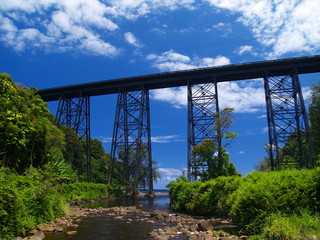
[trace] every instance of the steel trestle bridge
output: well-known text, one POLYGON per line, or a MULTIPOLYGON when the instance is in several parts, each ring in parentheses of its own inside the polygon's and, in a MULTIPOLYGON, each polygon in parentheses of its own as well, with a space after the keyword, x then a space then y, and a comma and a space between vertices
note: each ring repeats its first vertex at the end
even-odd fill
MULTIPOLYGON (((72 128, 81 138, 85 139, 87 158, 87 176, 90 180, 91 169, 90 156, 90 97, 99 95, 118 94, 111 153, 111 171, 116 161, 121 162, 124 170, 123 183, 135 189, 142 185, 153 192, 149 96, 149 90, 172 87, 187 86, 188 90, 188 177, 190 181, 197 178, 196 173, 208 169, 205 164, 200 165, 195 164, 191 153, 194 145, 200 144, 204 139, 216 137, 212 127, 219 111, 218 91, 217 84, 223 82, 261 78, 264 82, 266 103, 271 165, 273 170, 278 170, 288 167, 310 168, 315 166, 315 158, 311 140, 307 115, 298 75, 303 74, 320 72, 320 54, 315 56, 265 61, 230 65, 139 76, 108 80, 39 90, 40 95, 44 101, 59 101, 56 118, 60 124, 72 128), (289 140, 292 144, 287 144, 289 140)), ((110 176, 112 181, 112 170, 110 176)))

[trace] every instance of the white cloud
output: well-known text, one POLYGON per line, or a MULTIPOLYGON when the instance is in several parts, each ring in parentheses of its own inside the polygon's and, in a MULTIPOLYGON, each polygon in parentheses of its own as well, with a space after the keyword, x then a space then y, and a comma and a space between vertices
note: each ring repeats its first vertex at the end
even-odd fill
POLYGON ((160 55, 152 54, 147 55, 147 60, 153 61, 153 67, 157 68, 161 71, 172 71, 185 70, 203 67, 209 67, 221 65, 225 65, 230 64, 230 60, 227 58, 223 56, 218 56, 215 58, 205 57, 207 58, 201 58, 197 57, 191 58, 188 56, 178 53, 173 50, 168 50, 170 51, 165 52, 160 55))
POLYGON ((240 55, 245 54, 243 53, 248 53, 252 52, 253 46, 245 45, 243 46, 242 46, 238 49, 237 53, 240 55))
POLYGON ((151 99, 164 102, 167 102, 174 106, 175 108, 179 108, 187 106, 187 88, 185 87, 178 87, 176 88, 167 88, 150 91, 150 95, 151 99))
POLYGON ((125 41, 134 46, 138 48, 142 48, 141 42, 140 44, 139 42, 133 33, 129 32, 126 32, 124 35, 125 41))
MULTIPOLYGON (((118 22, 123 18, 130 21, 152 14, 156 14, 166 11, 173 11, 180 8, 194 10, 199 3, 194 0, 111 0, 107 1, 101 0, 1 0, 0 4, 0 40, 17 51, 23 51, 27 49, 39 48, 49 51, 77 51, 114 57, 120 53, 120 49, 112 44, 109 38, 113 31, 119 30, 118 22), (30 41, 30 36, 24 34, 37 31, 37 36, 30 41), (98 49, 92 46, 93 39, 99 44, 98 49), (87 44, 81 44, 82 40, 86 40, 87 44)), ((238 20, 252 31, 254 37, 271 52, 265 57, 275 58, 290 52, 302 52, 315 53, 320 49, 320 25, 318 19, 318 13, 320 9, 320 0, 285 0, 281 1, 267 0, 204 0, 215 8, 226 9, 239 15, 238 20)), ((177 64, 169 63, 161 64, 161 69, 188 69, 200 63, 181 63, 177 64)), ((232 24, 221 22, 212 26, 208 31, 214 29, 223 32, 225 37, 232 32, 232 24)), ((139 42, 127 36, 127 41, 134 46, 142 46, 139 42)), ((152 29, 161 35, 165 33, 163 28, 156 28, 152 29)), ((239 50, 243 53, 248 51, 244 49, 239 50)))
POLYGON ((79 51, 83 53, 113 57, 119 54, 120 50, 108 42, 104 40, 102 36, 98 34, 97 30, 102 29, 106 31, 114 31, 119 27, 106 16, 109 8, 98 0, 87 1, 85 0, 76 0, 72 1, 66 0, 31 0, 27 1, 17 0, 3 0, 0 4, 0 40, 17 51, 22 52, 26 50, 39 49, 44 49, 47 51, 79 51), (35 18, 32 14, 37 14, 35 18))
POLYGON ((171 176, 177 177, 181 175, 182 175, 182 171, 181 169, 169 168, 160 168, 158 169, 160 173, 166 176, 170 176, 173 177, 171 176))
MULTIPOLYGON (((204 59, 196 58, 192 59, 188 56, 178 53, 172 50, 168 50, 170 51, 165 52, 160 55, 150 54, 147 56, 147 60, 153 61, 153 67, 157 68, 161 71, 174 71, 192 69, 199 67, 212 66, 216 64, 226 64, 230 63, 229 59, 219 56, 216 58, 202 58, 204 59)), ((167 102, 173 105, 174 107, 179 108, 183 107, 187 105, 187 87, 178 87, 176 88, 168 88, 151 91, 151 98, 158 101, 167 102)))
POLYGON ((162 9, 175 10, 182 7, 186 8, 191 10, 195 8, 193 4, 197 1, 193 0, 182 0, 178 1, 174 0, 110 0, 109 2, 111 6, 109 11, 116 16, 120 16, 125 17, 128 19, 136 19, 141 16, 159 11, 162 9))
POLYGON ((181 138, 177 135, 168 135, 166 136, 155 136, 151 137, 151 142, 158 143, 164 143, 177 142, 181 142, 186 140, 181 138))
MULTIPOLYGON (((218 88, 219 104, 221 109, 228 107, 234 108, 236 112, 256 112, 262 109, 265 109, 265 100, 263 82, 260 80, 251 80, 244 82, 226 82, 218 84, 218 88)), ((155 67, 162 71, 193 69, 197 67, 206 67, 230 64, 230 60, 222 55, 215 58, 200 58, 196 57, 192 59, 188 56, 177 53, 171 50, 159 55, 152 54, 148 56, 147 59, 153 61, 153 67, 155 67)), ((178 87, 176 88, 171 88, 155 90, 151 92, 151 98, 158 101, 167 102, 177 108, 186 107, 187 105, 187 87, 178 87)))
POLYGON ((182 175, 182 170, 186 175, 187 169, 185 168, 178 169, 174 168, 160 168, 158 169, 160 173, 162 176, 158 183, 156 183, 157 187, 160 188, 165 188, 165 186, 169 183, 173 181, 177 181, 175 180, 182 175))
POLYGON ((272 51, 268 56, 270 58, 275 58, 290 52, 312 52, 320 48, 320 25, 318 19, 318 13, 320 10, 320 1, 316 0, 285 0, 281 1, 265 0, 258 0, 254 1, 250 0, 207 0, 211 5, 215 7, 227 9, 233 12, 241 13, 241 17, 237 19, 251 30, 255 38, 265 46, 271 47, 272 51))
POLYGON ((261 115, 257 117, 258 119, 262 118, 266 118, 267 116, 268 115, 265 114, 261 115))
MULTIPOLYGON (((230 82, 218 83, 218 89, 219 105, 220 109, 228 108, 234 108, 236 113, 248 113, 261 112, 265 111, 265 96, 264 89, 262 81, 254 80, 249 80, 244 83, 236 82, 230 82)), ((176 108, 187 107, 187 87, 178 87, 176 88, 171 88, 155 90, 150 92, 151 99, 159 101, 166 102, 170 104, 176 108)))
POLYGON ((265 93, 262 80, 249 80, 244 82, 226 82, 218 84, 218 93, 220 109, 223 109, 227 107, 234 108, 236 112, 241 113, 245 113, 256 112, 265 110, 265 93))
MULTIPOLYGON (((156 14, 159 12, 167 10, 172 11, 178 8, 184 8, 193 9, 195 0, 183 0, 179 1, 171 0, 111 0, 107 2, 102 0, 13 0, 1 0, 0 5, 0 41, 19 52, 36 49, 44 49, 49 52, 52 51, 79 51, 88 54, 101 55, 109 57, 115 57, 122 51, 103 36, 111 36, 105 33, 112 32, 120 28, 115 22, 122 18, 133 20, 151 13, 156 14), (26 33, 31 33, 31 29, 38 36, 32 39, 32 44, 30 44, 30 36, 26 36, 26 33)), ((127 33, 124 40, 137 47, 142 46, 132 34, 127 33)))
POLYGON ((229 23, 220 22, 216 24, 215 24, 210 28, 209 28, 204 31, 209 32, 215 30, 221 33, 222 33, 221 37, 228 37, 232 32, 232 25, 229 23))

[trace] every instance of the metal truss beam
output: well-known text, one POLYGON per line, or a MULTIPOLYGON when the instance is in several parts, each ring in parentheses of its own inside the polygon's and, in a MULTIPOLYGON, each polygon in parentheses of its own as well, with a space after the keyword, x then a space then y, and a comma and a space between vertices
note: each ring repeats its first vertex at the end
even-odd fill
MULTIPOLYGON (((87 181, 91 181, 91 171, 90 148, 90 96, 81 96, 81 94, 76 98, 66 98, 63 96, 60 97, 58 108, 56 116, 56 123, 63 126, 71 128, 77 136, 71 135, 73 134, 68 135, 69 141, 74 142, 78 137, 84 141, 86 157, 85 167, 86 169, 87 181)), ((72 164, 74 168, 78 170, 82 167, 83 163, 79 162, 79 159, 73 159, 72 164)))
POLYGON ((136 191, 140 188, 148 189, 150 193, 153 192, 152 162, 151 147, 150 118, 149 95, 149 91, 142 87, 135 91, 127 91, 121 88, 119 89, 115 119, 111 152, 111 170, 109 182, 111 183, 113 179, 113 171, 116 164, 121 166, 122 170, 121 178, 122 184, 126 185, 128 191, 136 191))
POLYGON ((210 83, 202 84, 194 84, 189 80, 188 87, 188 175, 188 180, 191 181, 197 180, 201 174, 201 172, 204 172, 208 170, 208 165, 205 163, 200 164, 193 161, 193 157, 192 152, 194 146, 201 144, 203 140, 208 139, 216 139, 216 135, 212 128, 215 124, 215 120, 219 111, 218 98, 217 83, 214 81, 210 83))
POLYGON ((290 168, 310 168, 315 166, 315 158, 311 140, 307 116, 301 89, 300 83, 296 69, 291 69, 293 70, 286 75, 282 76, 276 76, 269 72, 266 72, 264 79, 267 110, 270 150, 269 156, 271 161, 271 166, 273 170, 278 170, 290 168))
POLYGON ((319 72, 320 62, 320 55, 307 57, 286 59, 274 60, 259 62, 245 63, 221 66, 188 70, 148 75, 101 81, 60 87, 47 89, 43 89, 39 91, 40 96, 46 101, 57 101, 62 94, 69 97, 77 97, 79 92, 81 92, 87 96, 94 96, 118 93, 118 88, 123 88, 127 91, 134 91, 143 84, 145 89, 153 89, 173 87, 183 86, 187 86, 189 80, 196 84, 210 83, 211 77, 214 75, 217 82, 222 82, 244 80, 263 78, 265 71, 270 71, 279 76, 284 75, 294 67, 296 67, 299 74, 319 72))

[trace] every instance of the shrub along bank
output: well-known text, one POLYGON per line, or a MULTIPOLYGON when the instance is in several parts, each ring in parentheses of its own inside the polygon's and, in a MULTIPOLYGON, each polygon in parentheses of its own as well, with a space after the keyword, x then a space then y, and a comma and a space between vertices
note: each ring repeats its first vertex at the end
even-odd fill
POLYGON ((318 212, 320 208, 320 168, 310 170, 289 170, 277 172, 254 172, 248 175, 244 178, 238 177, 219 177, 206 182, 191 182, 181 181, 173 182, 169 184, 169 190, 171 206, 174 210, 183 211, 195 214, 215 216, 218 217, 228 217, 234 220, 239 227, 245 229, 251 234, 263 234, 255 238, 264 237, 270 239, 292 239, 292 232, 296 234, 300 234, 297 239, 311 235, 320 236, 318 212), (291 233, 287 232, 275 232, 275 229, 285 229, 284 225, 292 229, 291 233), (308 220, 301 224, 304 218, 308 220), (273 237, 272 233, 276 233, 273 237))
POLYGON ((66 214, 70 211, 68 201, 76 199, 91 198, 98 198, 110 196, 112 193, 112 187, 108 185, 81 182, 69 184, 59 184, 43 171, 31 167, 24 176, 14 174, 9 169, 0 169, 0 239, 7 238, 12 238, 19 235, 23 235, 29 230, 34 228, 39 224, 51 221, 66 214))

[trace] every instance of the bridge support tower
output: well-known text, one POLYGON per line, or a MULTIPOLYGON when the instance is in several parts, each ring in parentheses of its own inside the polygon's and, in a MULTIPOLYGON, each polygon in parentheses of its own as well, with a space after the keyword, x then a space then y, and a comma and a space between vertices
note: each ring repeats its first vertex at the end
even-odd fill
POLYGON ((66 98, 62 95, 60 96, 58 108, 56 116, 56 124, 72 129, 76 136, 71 131, 67 138, 69 142, 83 141, 86 155, 85 163, 81 162, 81 156, 76 157, 76 152, 73 146, 73 160, 72 164, 75 169, 80 170, 84 168, 87 176, 87 181, 91 182, 91 171, 90 148, 90 97, 79 94, 79 97, 73 98, 66 98))
POLYGON ((149 190, 149 193, 153 193, 153 178, 152 165, 151 144, 150 121, 149 91, 142 86, 135 91, 128 91, 122 88, 119 88, 117 104, 115 118, 113 135, 111 153, 110 177, 109 182, 113 181, 115 165, 119 165, 122 170, 120 174, 121 184, 126 185, 126 191, 135 194, 138 190, 140 188, 149 190))
POLYGON ((269 137, 269 155, 271 162, 271 166, 272 170, 280 170, 290 168, 310 168, 315 166, 315 157, 310 135, 308 120, 298 75, 296 69, 294 69, 285 76, 275 76, 270 72, 266 72, 264 78, 268 125, 269 137))
POLYGON ((215 120, 219 111, 217 83, 214 78, 213 81, 209 83, 203 84, 195 84, 190 81, 188 83, 188 169, 187 176, 189 181, 194 181, 198 179, 202 172, 208 171, 208 165, 205 163, 198 163, 193 161, 193 157, 192 153, 194 145, 200 145, 204 139, 216 139, 216 135, 213 130, 213 126, 215 125, 215 120))

